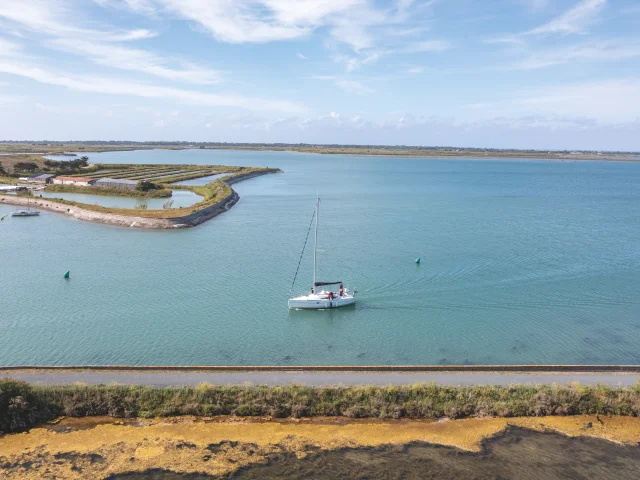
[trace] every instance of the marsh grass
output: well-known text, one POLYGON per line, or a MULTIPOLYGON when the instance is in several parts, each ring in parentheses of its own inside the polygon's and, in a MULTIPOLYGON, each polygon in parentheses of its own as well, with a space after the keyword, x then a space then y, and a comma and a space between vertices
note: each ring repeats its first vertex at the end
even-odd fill
POLYGON ((127 197, 146 198, 164 198, 172 196, 171 190, 164 188, 146 191, 91 186, 80 186, 61 184, 53 184, 47 186, 45 191, 50 192, 79 193, 84 194, 127 197))
POLYGON ((115 417, 162 417, 186 415, 207 416, 217 415, 291 417, 338 416, 354 418, 410 419, 457 418, 484 416, 502 417, 591 414, 636 416, 640 415, 640 384, 634 387, 584 386, 577 384, 566 386, 557 385, 479 386, 445 386, 427 383, 402 386, 314 387, 295 385, 269 387, 265 386, 231 386, 202 384, 196 387, 165 388, 161 389, 144 386, 97 385, 37 386, 11 380, 0 380, 0 431, 15 431, 26 428, 34 423, 61 415, 76 417, 105 415, 115 417))

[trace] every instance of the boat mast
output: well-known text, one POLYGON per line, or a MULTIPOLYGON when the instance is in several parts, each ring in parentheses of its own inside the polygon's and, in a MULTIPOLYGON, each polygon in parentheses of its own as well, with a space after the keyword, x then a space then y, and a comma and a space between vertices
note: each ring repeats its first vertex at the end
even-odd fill
POLYGON ((319 204, 320 203, 319 196, 317 196, 316 206, 315 225, 314 251, 313 279, 313 287, 312 289, 315 294, 316 284, 316 276, 317 254, 317 250, 318 228, 319 204))

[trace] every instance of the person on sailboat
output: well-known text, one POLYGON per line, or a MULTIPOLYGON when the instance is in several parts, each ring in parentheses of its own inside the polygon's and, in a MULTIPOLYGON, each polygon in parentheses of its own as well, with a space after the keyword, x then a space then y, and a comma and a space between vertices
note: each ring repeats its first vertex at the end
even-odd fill
POLYGON ((342 297, 344 294, 344 290, 343 285, 344 284, 340 283, 339 291, 339 295, 342 297))
POLYGON ((330 290, 328 294, 329 300, 333 300, 334 298, 334 293, 331 291, 330 290))

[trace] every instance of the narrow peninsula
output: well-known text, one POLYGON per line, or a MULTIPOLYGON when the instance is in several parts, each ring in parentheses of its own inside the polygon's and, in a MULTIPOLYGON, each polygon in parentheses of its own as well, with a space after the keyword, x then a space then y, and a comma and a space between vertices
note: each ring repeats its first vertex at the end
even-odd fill
POLYGON ((5 165, 0 172, 0 182, 6 191, 0 194, 0 203, 37 208, 67 215, 77 219, 93 222, 134 228, 157 229, 186 228, 198 225, 230 209, 241 198, 231 185, 235 183, 262 175, 282 172, 276 168, 264 168, 212 165, 112 164, 90 164, 88 157, 66 161, 49 160, 40 155, 9 155, 0 158, 5 165), (156 198, 167 198, 161 209, 148 209, 144 200, 134 208, 113 208, 56 197, 55 193, 132 197, 137 199, 156 198), (190 190, 202 199, 191 206, 173 207, 172 194, 176 190, 190 190), (212 177, 210 182, 198 186, 181 183, 191 180, 212 177), (45 199, 41 192, 49 194, 45 199))

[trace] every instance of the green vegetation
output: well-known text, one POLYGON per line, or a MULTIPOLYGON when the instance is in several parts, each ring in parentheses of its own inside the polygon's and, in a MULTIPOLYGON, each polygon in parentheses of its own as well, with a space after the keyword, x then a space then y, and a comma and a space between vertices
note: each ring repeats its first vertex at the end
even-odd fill
POLYGON ((27 173, 32 174, 38 170, 38 166, 36 163, 32 162, 19 162, 14 164, 14 173, 18 174, 21 173, 27 173))
POLYGON ((164 188, 160 188, 143 191, 138 189, 134 190, 115 188, 88 186, 80 186, 65 184, 52 184, 46 186, 46 192, 53 192, 76 193, 86 194, 130 197, 153 198, 163 198, 171 196, 171 190, 164 188))
POLYGON ((150 181, 142 180, 141 179, 136 186, 135 190, 138 192, 148 192, 158 190, 162 189, 159 186, 152 182, 150 181))
POLYGON ((50 169, 63 171, 74 170, 87 167, 89 158, 86 155, 78 159, 66 161, 58 161, 47 159, 44 160, 44 165, 50 169))
POLYGON ((355 418, 460 418, 476 416, 492 416, 501 417, 592 414, 640 416, 640 385, 629 388, 546 385, 540 386, 519 385, 506 387, 488 386, 455 387, 432 384, 419 384, 403 386, 313 387, 294 385, 279 387, 255 386, 217 386, 202 384, 195 388, 190 387, 157 389, 152 387, 107 385, 93 386, 37 386, 10 380, 0 380, 0 431, 9 432, 26 428, 38 421, 50 419, 60 415, 76 417, 104 415, 115 417, 157 417, 187 415, 210 416, 217 415, 291 417, 340 416, 355 418))

